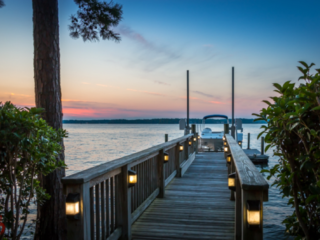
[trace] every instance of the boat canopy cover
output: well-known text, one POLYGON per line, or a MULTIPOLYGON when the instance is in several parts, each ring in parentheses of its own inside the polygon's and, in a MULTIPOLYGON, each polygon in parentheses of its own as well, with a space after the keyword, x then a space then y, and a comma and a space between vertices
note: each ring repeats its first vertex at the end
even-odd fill
POLYGON ((203 117, 204 120, 210 118, 223 118, 227 119, 229 118, 225 115, 220 115, 214 114, 216 115, 208 115, 203 117))

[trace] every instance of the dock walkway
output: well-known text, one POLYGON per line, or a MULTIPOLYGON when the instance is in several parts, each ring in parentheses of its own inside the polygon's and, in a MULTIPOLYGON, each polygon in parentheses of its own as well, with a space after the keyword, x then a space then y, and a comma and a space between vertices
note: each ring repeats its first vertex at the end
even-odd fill
POLYGON ((223 153, 213 152, 207 152, 205 153, 198 153, 192 164, 182 178, 174 178, 166 188, 164 198, 156 198, 153 202, 132 226, 132 239, 138 240, 139 239, 234 239, 234 226, 235 206, 234 201, 230 201, 230 191, 227 184, 227 168, 223 153))

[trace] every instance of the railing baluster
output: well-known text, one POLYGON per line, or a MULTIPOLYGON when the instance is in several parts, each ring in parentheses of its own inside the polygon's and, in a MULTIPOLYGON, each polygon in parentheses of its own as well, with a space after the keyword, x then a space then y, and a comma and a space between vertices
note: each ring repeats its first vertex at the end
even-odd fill
POLYGON ((106 212, 105 203, 104 199, 106 198, 105 193, 105 181, 102 181, 101 184, 101 222, 102 238, 103 240, 107 238, 106 237, 105 228, 106 228, 105 221, 106 212))
POLYGON ((91 238, 92 240, 95 239, 94 222, 94 191, 93 187, 90 187, 90 223, 91 227, 90 225, 91 231, 91 238))
POLYGON ((96 184, 95 187, 95 205, 96 209, 95 207, 96 223, 95 221, 96 229, 96 240, 100 240, 100 197, 99 184, 96 184))
POLYGON ((110 200, 110 194, 109 179, 107 179, 106 182, 106 210, 107 208, 106 215, 106 231, 107 229, 106 234, 108 238, 110 235, 110 203, 109 198, 110 200))
POLYGON ((111 177, 110 180, 111 197, 111 229, 110 233, 113 233, 114 231, 114 177, 111 177))

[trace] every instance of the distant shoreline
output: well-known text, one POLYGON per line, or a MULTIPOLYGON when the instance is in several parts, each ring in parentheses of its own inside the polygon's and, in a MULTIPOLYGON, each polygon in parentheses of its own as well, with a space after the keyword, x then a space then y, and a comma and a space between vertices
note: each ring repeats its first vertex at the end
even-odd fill
MULTIPOLYGON (((138 119, 134 120, 120 119, 98 120, 63 120, 63 124, 179 124, 180 119, 176 118, 174 119, 138 119)), ((264 124, 268 123, 264 121, 260 121, 254 122, 254 119, 250 119, 240 118, 241 119, 243 124, 264 124)), ((222 124, 226 123, 226 120, 207 119, 206 122, 208 124, 222 124)), ((200 124, 202 123, 202 119, 190 119, 190 124, 200 124)), ((231 123, 231 119, 229 119, 229 123, 231 123)))

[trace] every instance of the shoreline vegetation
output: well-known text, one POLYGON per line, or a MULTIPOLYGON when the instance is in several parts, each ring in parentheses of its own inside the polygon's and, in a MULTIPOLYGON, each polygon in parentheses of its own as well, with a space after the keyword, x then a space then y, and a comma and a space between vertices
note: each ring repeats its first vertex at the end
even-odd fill
MULTIPOLYGON (((159 119, 133 119, 131 120, 125 119, 93 120, 63 120, 63 124, 179 124, 180 119, 178 118, 168 119, 170 118, 163 118, 159 119)), ((256 121, 253 120, 255 119, 251 119, 239 118, 241 119, 243 124, 261 124, 266 123, 268 122, 262 120, 256 121)), ((214 119, 207 119, 205 124, 222 124, 227 123, 225 119, 218 120, 214 119)), ((202 123, 202 119, 197 119, 193 118, 189 120, 190 125, 191 124, 200 124, 202 123)), ((231 119, 229 119, 229 123, 231 124, 231 119)))

